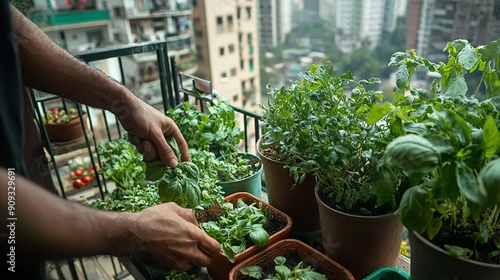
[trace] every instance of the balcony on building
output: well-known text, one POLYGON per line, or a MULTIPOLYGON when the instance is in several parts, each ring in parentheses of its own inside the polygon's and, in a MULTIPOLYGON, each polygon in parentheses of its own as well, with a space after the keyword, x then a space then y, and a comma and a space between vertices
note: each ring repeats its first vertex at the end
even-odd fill
POLYGON ((46 32, 70 29, 84 27, 102 26, 108 24, 110 19, 109 11, 103 6, 100 1, 94 0, 35 0, 31 2, 29 18, 43 30, 46 32))

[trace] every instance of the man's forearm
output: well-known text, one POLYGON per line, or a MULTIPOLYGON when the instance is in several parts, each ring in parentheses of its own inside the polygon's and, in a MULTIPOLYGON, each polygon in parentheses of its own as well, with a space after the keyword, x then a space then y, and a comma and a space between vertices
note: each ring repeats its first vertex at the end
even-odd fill
MULTIPOLYGON (((0 181, 2 186, 8 186, 8 180, 14 179, 15 187, 15 198, 16 236, 15 245, 18 256, 27 261, 37 261, 49 259, 56 259, 103 254, 128 255, 136 244, 135 239, 129 228, 137 214, 109 212, 97 210, 57 197, 18 175, 8 179, 6 169, 0 168, 0 181)), ((1 192, 2 205, 7 205, 7 188, 5 187, 1 192)), ((2 209, 1 220, 6 221, 6 209, 2 209)), ((8 228, 4 226, 2 232, 8 228)))
POLYGON ((125 104, 133 103, 136 97, 122 85, 112 80, 108 76, 77 59, 54 43, 45 33, 18 11, 15 7, 11 6, 11 12, 17 38, 24 84, 30 87, 54 94, 95 107, 109 110, 115 113, 125 104))

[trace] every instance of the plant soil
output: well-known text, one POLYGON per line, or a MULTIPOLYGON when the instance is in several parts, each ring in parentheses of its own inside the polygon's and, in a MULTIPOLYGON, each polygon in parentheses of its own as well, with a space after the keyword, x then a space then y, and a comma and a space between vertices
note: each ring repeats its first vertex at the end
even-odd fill
MULTIPOLYGON (((286 258, 285 266, 286 265, 291 270, 295 267, 302 261, 303 261, 303 267, 311 266, 313 270, 314 271, 323 274, 323 272, 317 267, 301 259, 297 251, 293 252, 289 252, 282 256, 286 258)), ((274 259, 271 262, 266 265, 261 267, 264 275, 267 276, 270 274, 274 274, 276 273, 274 259)), ((246 280, 251 280, 255 278, 247 277, 242 279, 246 280)), ((268 278, 263 278, 266 279, 268 278)))
MULTIPOLYGON (((392 206, 387 203, 381 206, 377 206, 376 199, 375 197, 370 198, 367 202, 360 202, 353 204, 352 209, 347 209, 343 203, 336 202, 334 197, 329 197, 325 194, 323 192, 319 191, 318 195, 323 202, 330 207, 341 212, 353 215, 366 216, 374 216, 383 215, 395 212, 396 208, 390 207, 392 206)), ((399 194, 395 194, 397 195, 396 201, 399 201, 399 194)))
POLYGON ((464 248, 475 249, 475 253, 471 256, 470 260, 473 260, 486 263, 496 264, 500 264, 500 248, 495 247, 500 245, 500 229, 497 229, 495 233, 490 235, 488 243, 484 244, 475 241, 470 237, 473 232, 477 231, 477 228, 471 220, 468 227, 464 227, 460 226, 456 227, 452 227, 452 224, 444 221, 442 227, 438 234, 431 240, 425 235, 423 235, 427 240, 445 251, 444 245, 458 246, 464 248), (488 255, 495 251, 499 252, 496 256, 491 256, 488 260, 488 255))
POLYGON ((264 156, 273 160, 281 162, 285 161, 286 157, 284 155, 280 155, 279 150, 279 145, 277 144, 272 144, 265 148, 260 148, 260 153, 264 156))

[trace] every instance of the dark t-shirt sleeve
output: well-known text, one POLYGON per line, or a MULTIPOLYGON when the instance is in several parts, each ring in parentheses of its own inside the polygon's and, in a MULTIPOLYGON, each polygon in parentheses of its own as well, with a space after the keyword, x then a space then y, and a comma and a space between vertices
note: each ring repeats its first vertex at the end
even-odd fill
POLYGON ((16 168, 16 174, 21 174, 26 176, 26 171, 23 159, 24 128, 23 111, 23 98, 21 92, 21 74, 16 39, 11 20, 10 7, 8 0, 0 0, 0 146, 0 166, 7 168, 16 168))

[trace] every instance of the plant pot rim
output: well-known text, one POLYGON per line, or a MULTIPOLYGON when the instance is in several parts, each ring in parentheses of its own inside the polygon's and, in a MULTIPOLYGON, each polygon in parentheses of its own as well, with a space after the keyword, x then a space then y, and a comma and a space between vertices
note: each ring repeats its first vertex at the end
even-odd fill
POLYGON ((409 235, 412 235, 421 242, 442 254, 444 254, 452 258, 455 258, 461 261, 467 262, 475 265, 487 267, 494 269, 499 269, 500 271, 500 264, 495 264, 482 262, 474 260, 465 259, 460 257, 456 257, 452 255, 445 250, 437 246, 431 242, 429 241, 417 232, 410 230, 408 231, 409 235))
MULTIPOLYGON (((217 184, 224 185, 243 182, 249 181, 256 177, 261 175, 263 171, 263 165, 261 159, 256 155, 251 153, 238 152, 232 154, 242 155, 258 159, 260 163, 260 167, 258 171, 251 175, 242 179, 231 181, 218 181, 217 184)), ((225 156, 221 156, 216 159, 219 160, 225 156)))
POLYGON ((388 220, 393 219, 394 215, 395 216, 394 212, 386 214, 368 216, 346 213, 342 211, 332 208, 324 202, 321 199, 318 194, 319 190, 319 186, 316 186, 314 192, 317 200, 319 204, 335 213, 348 217, 352 219, 357 219, 365 221, 376 220, 378 221, 383 220, 388 220))
POLYGON ((265 158, 265 159, 275 163, 282 164, 286 163, 283 161, 279 161, 271 158, 262 154, 261 151, 262 137, 260 137, 257 142, 256 145, 256 149, 259 156, 265 158))

